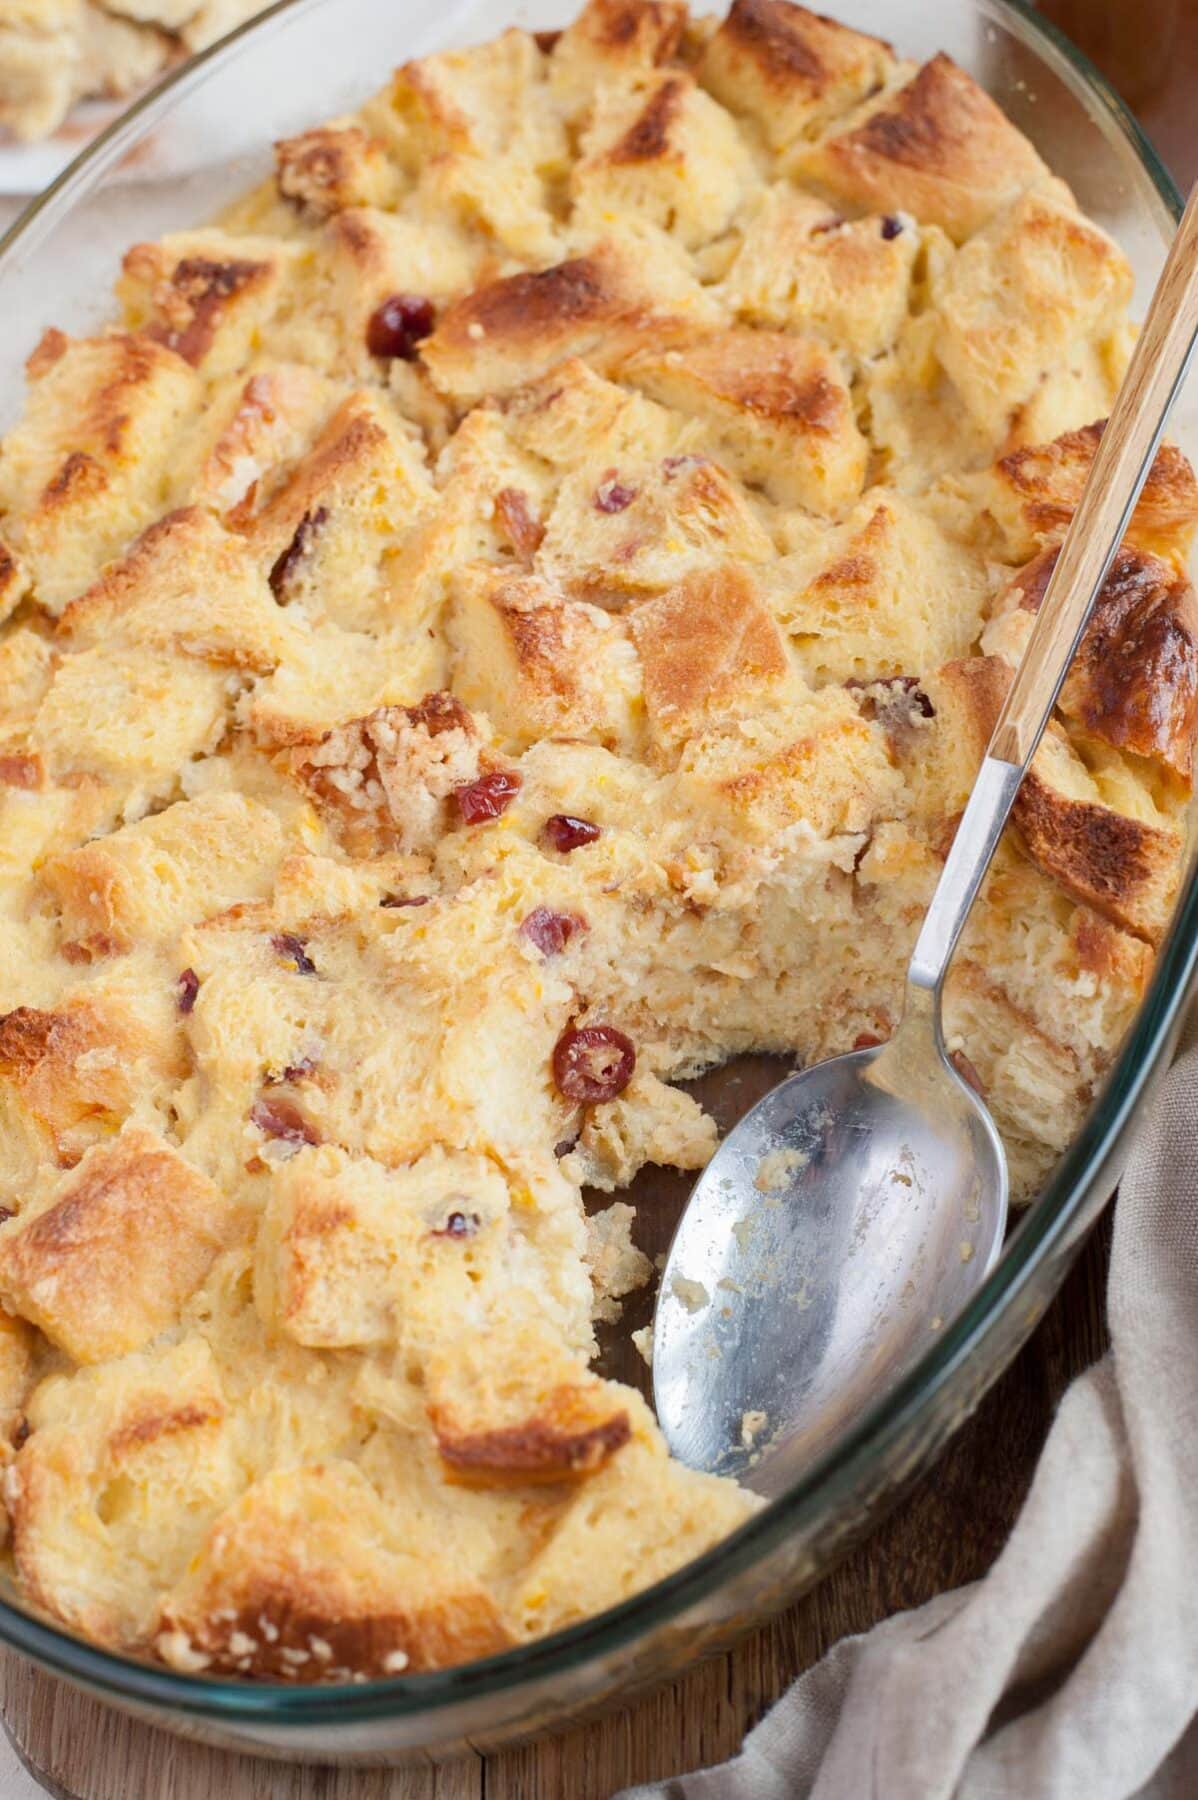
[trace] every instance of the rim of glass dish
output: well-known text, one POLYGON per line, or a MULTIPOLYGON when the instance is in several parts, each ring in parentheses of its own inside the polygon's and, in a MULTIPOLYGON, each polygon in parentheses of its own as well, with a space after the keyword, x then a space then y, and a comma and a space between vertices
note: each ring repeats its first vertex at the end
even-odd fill
MULTIPOLYGON (((494 1656, 449 1669, 354 1685, 302 1686, 221 1681, 159 1669, 90 1645, 0 1599, 0 1641, 116 1700, 134 1700, 182 1714, 236 1718, 246 1723, 311 1725, 430 1714, 566 1671, 622 1649, 648 1628, 666 1625, 826 1512, 928 1411, 932 1401, 982 1345, 1081 1211, 1165 1051, 1198 966, 1198 864, 1193 860, 1150 985, 1103 1089, 1078 1135, 1010 1239, 998 1264, 963 1311, 890 1395, 863 1414, 797 1483, 729 1537, 667 1578, 593 1618, 494 1656)), ((971 0, 1032 47, 1076 96, 1117 127, 1174 221, 1182 214, 1182 197, 1147 135, 1126 105, 1086 56, 1027 0, 971 0)), ((198 83, 250 33, 267 30, 278 17, 328 4, 328 0, 276 0, 275 4, 166 78, 96 138, 0 237, 0 267, 31 226, 86 177, 94 164, 116 162, 118 151, 172 100, 198 83)))

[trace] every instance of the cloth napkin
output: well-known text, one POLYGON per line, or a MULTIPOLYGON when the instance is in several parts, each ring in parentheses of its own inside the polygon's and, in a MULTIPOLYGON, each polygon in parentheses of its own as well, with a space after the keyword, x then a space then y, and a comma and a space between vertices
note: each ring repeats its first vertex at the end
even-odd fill
POLYGON ((1069 1388, 1054 1422, 1024 1508, 1002 1553, 985 1578, 839 1644, 777 1703, 728 1765, 627 1792, 623 1800, 1127 1800, 1194 1800, 1198 1793, 1198 1016, 1192 1014, 1183 1049, 1137 1138, 1117 1201, 1108 1294, 1111 1352, 1069 1388))

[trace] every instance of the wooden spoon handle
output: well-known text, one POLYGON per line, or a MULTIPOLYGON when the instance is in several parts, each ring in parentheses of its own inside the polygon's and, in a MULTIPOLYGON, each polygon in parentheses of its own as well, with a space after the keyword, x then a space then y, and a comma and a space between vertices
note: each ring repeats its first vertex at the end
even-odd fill
POLYGON ((1018 669, 997 722, 987 754, 1026 769, 1049 718, 1090 613, 1126 529, 1157 450, 1168 413, 1185 376, 1198 334, 1198 185, 1191 193, 1121 388, 1100 441, 1079 506, 1068 531, 1018 669))

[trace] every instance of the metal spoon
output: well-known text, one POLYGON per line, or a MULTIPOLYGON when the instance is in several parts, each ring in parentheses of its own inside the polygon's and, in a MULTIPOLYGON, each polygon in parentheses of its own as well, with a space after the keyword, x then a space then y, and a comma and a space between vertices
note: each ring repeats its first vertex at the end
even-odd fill
POLYGON ((886 1392, 979 1286, 1000 1253, 1007 1216, 1008 1182, 1004 1150, 988 1109, 949 1062, 941 1029, 940 1000, 946 969, 1147 475, 1198 335, 1198 187, 1188 204, 1086 485, 921 929, 908 970, 903 1018, 889 1043, 817 1064, 783 1082, 736 1125, 695 1186, 674 1237, 661 1281, 654 1322, 653 1379, 657 1414, 672 1452, 693 1466, 737 1476, 764 1494, 778 1493, 865 1406, 886 1392))

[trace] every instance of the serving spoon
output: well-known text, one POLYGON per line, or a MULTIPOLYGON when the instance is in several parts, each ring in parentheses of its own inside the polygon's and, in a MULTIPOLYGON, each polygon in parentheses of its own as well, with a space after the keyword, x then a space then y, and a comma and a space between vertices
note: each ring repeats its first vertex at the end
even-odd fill
POLYGON ((954 1068, 942 1036, 941 994, 948 965, 1152 464, 1170 408, 1186 375, 1198 333, 1198 186, 1189 200, 1085 486, 921 928, 908 969, 902 1019, 889 1042, 813 1065, 778 1085, 734 1127, 699 1179, 677 1227, 662 1275, 653 1331, 653 1383, 657 1415, 672 1452, 691 1466, 733 1475, 768 1496, 782 1491, 851 1418, 888 1391, 979 1286, 1000 1254, 1007 1217, 1008 1177, 1004 1149, 985 1102, 954 1068))

